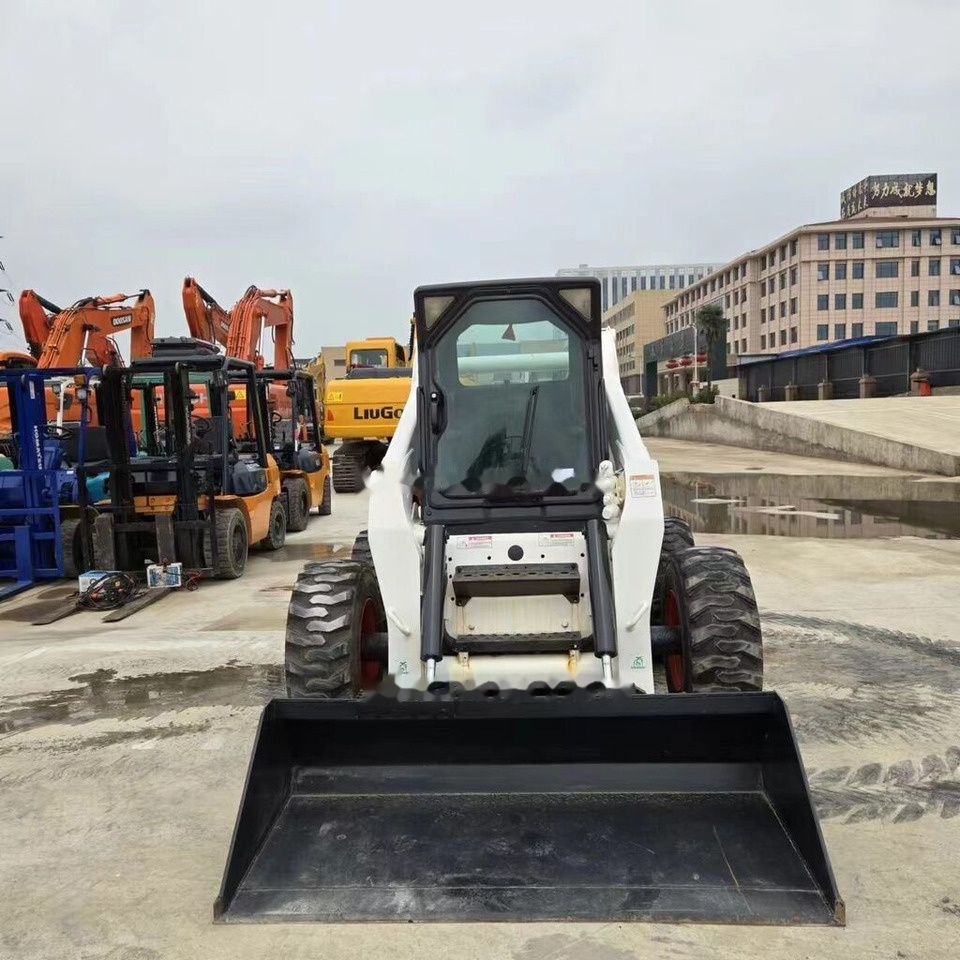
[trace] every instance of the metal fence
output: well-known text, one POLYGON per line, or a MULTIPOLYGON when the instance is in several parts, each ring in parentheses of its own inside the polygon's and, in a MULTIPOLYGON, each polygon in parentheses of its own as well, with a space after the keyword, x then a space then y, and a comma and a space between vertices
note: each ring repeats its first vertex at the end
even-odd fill
POLYGON ((871 375, 876 381, 875 396, 888 396, 910 393, 910 375, 919 368, 929 373, 931 387, 960 386, 960 328, 955 327, 936 332, 878 340, 854 345, 825 348, 819 351, 774 358, 742 366, 739 370, 745 400, 757 401, 760 386, 767 386, 771 401, 785 400, 785 387, 790 383, 799 387, 799 399, 817 399, 819 383, 832 383, 834 399, 857 398, 860 394, 860 378, 871 375))

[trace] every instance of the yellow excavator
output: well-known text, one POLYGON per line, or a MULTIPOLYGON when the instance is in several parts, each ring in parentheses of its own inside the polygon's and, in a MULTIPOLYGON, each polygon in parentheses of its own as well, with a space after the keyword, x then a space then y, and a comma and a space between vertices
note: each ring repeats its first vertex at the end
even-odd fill
POLYGON ((324 399, 325 436, 342 441, 332 458, 333 488, 338 493, 352 493, 364 490, 366 476, 379 465, 396 430, 399 419, 410 393, 414 327, 411 319, 409 343, 406 348, 391 337, 377 337, 348 342, 345 347, 346 377, 327 383, 324 399))

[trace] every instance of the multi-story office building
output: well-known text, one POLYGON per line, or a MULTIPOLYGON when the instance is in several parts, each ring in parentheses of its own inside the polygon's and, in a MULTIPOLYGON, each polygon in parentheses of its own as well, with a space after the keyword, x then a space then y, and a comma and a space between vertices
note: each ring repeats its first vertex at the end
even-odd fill
POLYGON ((936 174, 870 177, 842 194, 840 220, 802 226, 724 265, 712 274, 672 298, 664 305, 664 321, 668 335, 692 325, 700 308, 709 303, 721 306, 728 320, 728 354, 736 356, 772 354, 844 340, 932 331, 949 326, 960 326, 960 219, 936 217, 936 174))
POLYGON ((663 306, 673 295, 670 291, 649 290, 633 292, 603 314, 603 325, 615 329, 618 361, 621 381, 628 396, 642 394, 642 362, 644 345, 664 336, 663 306))
POLYGON ((602 282, 602 310, 606 312, 633 293, 648 291, 674 291, 684 289, 702 279, 717 268, 716 264, 658 265, 607 267, 591 267, 583 263, 578 268, 566 268, 558 270, 557 277, 595 277, 602 282))

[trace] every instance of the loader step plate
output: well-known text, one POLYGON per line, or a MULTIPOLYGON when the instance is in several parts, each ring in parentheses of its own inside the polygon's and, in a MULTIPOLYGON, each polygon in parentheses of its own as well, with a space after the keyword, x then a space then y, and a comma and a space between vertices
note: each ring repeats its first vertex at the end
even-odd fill
MULTIPOLYGON (((506 705, 507 717, 479 702, 406 723, 401 709, 379 718, 352 704, 352 718, 330 701, 275 701, 266 709, 216 913, 227 921, 409 921, 628 920, 817 924, 842 923, 843 915, 783 706, 772 693, 712 696, 634 697, 610 714, 610 705, 574 697, 568 705, 506 705)), ((408 704, 410 721, 424 704, 408 704)))

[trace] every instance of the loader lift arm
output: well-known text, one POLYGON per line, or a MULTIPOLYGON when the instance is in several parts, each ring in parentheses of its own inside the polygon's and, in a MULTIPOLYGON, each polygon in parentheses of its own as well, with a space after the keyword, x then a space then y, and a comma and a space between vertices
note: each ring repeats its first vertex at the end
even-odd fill
POLYGON ((291 370, 296 368, 293 354, 293 300, 290 290, 267 290, 251 285, 230 311, 230 327, 225 346, 228 356, 253 361, 260 370, 265 364, 265 359, 259 350, 263 327, 273 328, 274 351, 273 368, 279 370, 291 370))
POLYGON ((192 277, 186 277, 183 282, 182 291, 182 298, 184 310, 191 337, 205 341, 218 343, 225 348, 230 330, 231 315, 192 277))

